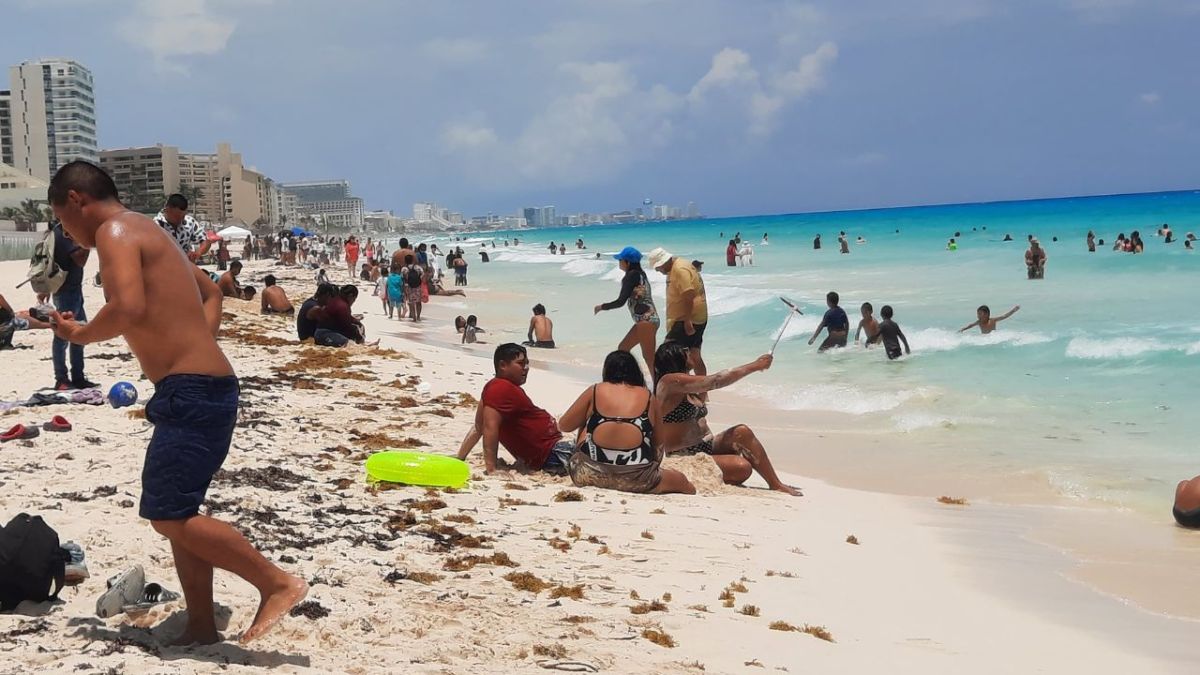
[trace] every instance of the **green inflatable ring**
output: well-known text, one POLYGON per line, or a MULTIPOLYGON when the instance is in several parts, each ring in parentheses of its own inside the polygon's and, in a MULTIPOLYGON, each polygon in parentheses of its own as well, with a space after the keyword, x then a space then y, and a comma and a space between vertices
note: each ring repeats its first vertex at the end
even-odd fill
POLYGON ((464 462, 454 457, 420 452, 387 450, 373 454, 367 458, 365 466, 369 478, 373 480, 423 486, 459 488, 466 484, 470 476, 469 466, 464 462))

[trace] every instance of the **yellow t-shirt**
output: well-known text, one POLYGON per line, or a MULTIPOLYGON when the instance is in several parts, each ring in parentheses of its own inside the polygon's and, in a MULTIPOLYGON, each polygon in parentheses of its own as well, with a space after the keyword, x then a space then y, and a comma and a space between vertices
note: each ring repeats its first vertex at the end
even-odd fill
POLYGON ((681 259, 676 259, 668 276, 667 299, 667 330, 677 322, 682 321, 689 317, 683 317, 683 293, 692 289, 696 291, 690 319, 694 324, 706 323, 708 318, 706 298, 703 283, 698 273, 690 263, 681 259))

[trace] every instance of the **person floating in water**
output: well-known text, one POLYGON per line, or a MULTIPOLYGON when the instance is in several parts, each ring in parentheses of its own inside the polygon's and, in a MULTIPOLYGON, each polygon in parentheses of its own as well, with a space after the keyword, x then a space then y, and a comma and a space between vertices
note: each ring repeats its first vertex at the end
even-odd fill
POLYGON ((827 329, 828 334, 817 351, 822 352, 834 347, 846 347, 849 325, 848 317, 843 309, 838 306, 840 296, 835 292, 830 291, 827 295, 827 304, 829 308, 807 344, 812 345, 821 331, 827 329))
POLYGON ((860 340, 860 336, 865 330, 866 336, 866 341, 865 345, 869 346, 876 343, 879 337, 879 324, 873 316, 873 308, 870 302, 864 302, 861 306, 861 313, 862 317, 856 329, 855 338, 856 345, 860 340))
POLYGON ((1005 234, 1003 241, 1007 242, 1012 241, 1013 241, 1011 234, 1005 234))
POLYGON ((958 331, 961 333, 978 326, 982 334, 988 334, 997 328, 998 322, 1009 318, 1020 309, 1019 305, 1014 306, 1011 310, 1004 314, 994 318, 991 317, 990 308, 986 305, 981 305, 977 310, 977 320, 966 326, 958 331))
POLYGON ((881 308, 881 314, 884 320, 879 325, 878 340, 882 342, 889 360, 895 360, 901 356, 900 344, 902 341, 904 348, 904 354, 911 354, 907 339, 898 325, 893 319, 893 309, 890 305, 886 305, 881 308))

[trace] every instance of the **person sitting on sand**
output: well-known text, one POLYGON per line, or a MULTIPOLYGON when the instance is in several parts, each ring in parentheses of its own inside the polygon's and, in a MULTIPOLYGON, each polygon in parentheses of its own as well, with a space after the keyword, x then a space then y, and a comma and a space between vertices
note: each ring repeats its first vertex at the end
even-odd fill
POLYGON ((512 343, 504 343, 496 348, 493 357, 495 377, 484 386, 477 409, 474 424, 462 442, 457 457, 464 461, 482 438, 485 473, 490 474, 498 469, 498 449, 501 444, 524 468, 562 475, 566 472, 567 463, 574 450, 574 444, 564 440, 555 420, 547 411, 534 405, 522 387, 528 379, 529 361, 525 347, 512 343))
POLYGON ((338 293, 328 300, 320 316, 314 339, 318 345, 334 347, 344 347, 351 341, 361 344, 365 338, 365 330, 360 320, 352 315, 351 308, 358 295, 358 288, 351 284, 342 287, 338 293))
POLYGON ((977 320, 959 330, 960 334, 978 325, 982 334, 987 334, 996 329, 999 322, 1010 317, 1020 309, 1019 305, 1015 306, 1006 313, 993 319, 990 314, 990 308, 986 305, 981 305, 977 310, 977 320))
POLYGON ((242 269, 242 262, 235 260, 229 266, 227 271, 219 277, 218 287, 224 297, 242 298, 242 290, 238 278, 242 269))
POLYGON ((1200 529, 1200 475, 1189 480, 1185 480, 1178 483, 1172 512, 1177 523, 1182 527, 1200 529))
POLYGON ((568 471, 575 486, 592 486, 628 492, 663 494, 674 493, 695 494, 696 489, 681 472, 661 467, 661 458, 653 441, 652 410, 656 404, 653 394, 647 389, 643 374, 635 358, 628 351, 619 350, 609 353, 604 362, 601 383, 585 389, 570 408, 559 418, 558 429, 566 434, 578 430, 577 448, 568 461, 568 471))
POLYGON ((282 288, 277 285, 277 281, 275 275, 268 275, 263 279, 264 287, 261 297, 261 310, 263 314, 294 314, 295 309, 282 288))
POLYGON ((688 374, 688 352, 681 344, 668 342, 660 345, 655 356, 655 395, 658 405, 653 410, 652 419, 656 442, 665 453, 694 454, 703 453, 711 456, 720 469, 727 484, 741 485, 756 471, 772 489, 800 497, 800 491, 783 483, 776 473, 761 443, 747 425, 739 424, 714 436, 707 423, 708 409, 705 396, 710 392, 730 385, 753 373, 767 370, 772 364, 772 356, 764 355, 750 363, 711 375, 704 376, 688 374))
POLYGON ((539 303, 532 308, 533 315, 530 322, 527 335, 527 341, 522 344, 527 347, 546 348, 554 349, 555 345, 553 334, 553 322, 547 317, 545 306, 539 303))
POLYGON ((302 342, 308 339, 314 339, 316 331, 324 315, 324 309, 330 299, 337 295, 338 287, 327 283, 318 285, 316 293, 302 304, 296 316, 298 339, 302 342))
POLYGON ((210 482, 227 457, 238 416, 240 382, 217 341, 222 315, 222 295, 206 274, 178 253, 177 244, 152 220, 123 206, 112 178, 95 165, 78 159, 58 168, 47 189, 50 207, 74 242, 99 254, 107 301, 86 325, 76 322, 71 312, 51 314, 55 335, 68 343, 82 345, 124 337, 147 379, 154 385, 154 395, 145 407, 146 419, 155 426, 144 459, 139 515, 169 542, 187 607, 186 626, 174 644, 212 644, 221 640, 214 617, 213 580, 215 568, 230 571, 252 585, 261 597, 256 615, 239 640, 244 644, 262 637, 304 599, 309 587, 302 578, 288 574, 268 560, 233 526, 200 513, 210 482))
POLYGON ((807 344, 812 345, 823 329, 827 329, 828 333, 826 338, 818 349, 820 353, 834 347, 846 347, 849 325, 848 317, 843 309, 838 306, 839 300, 839 294, 831 291, 827 295, 827 304, 829 308, 807 344))
POLYGON ((252 286, 242 286, 238 280, 238 276, 242 269, 242 262, 235 260, 229 265, 229 269, 217 279, 217 284, 224 297, 231 297, 243 300, 252 300, 256 293, 256 289, 252 286))
POLYGON ((864 302, 860 309, 862 317, 856 329, 855 338, 856 345, 860 340, 860 334, 865 331, 866 335, 866 347, 875 344, 879 339, 879 323, 873 316, 873 306, 868 302, 864 302))

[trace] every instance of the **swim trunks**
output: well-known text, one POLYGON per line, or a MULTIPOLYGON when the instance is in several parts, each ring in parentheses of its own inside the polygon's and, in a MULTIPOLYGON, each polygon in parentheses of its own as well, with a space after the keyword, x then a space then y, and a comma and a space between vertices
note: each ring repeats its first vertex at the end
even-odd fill
POLYGON ((147 520, 178 520, 197 515, 213 476, 220 468, 228 453, 238 412, 239 386, 236 376, 217 377, 204 375, 177 374, 168 376, 156 384, 155 394, 146 405, 146 417, 155 427, 147 452, 142 474, 142 492, 139 515, 147 520))
POLYGON ((819 350, 822 351, 836 347, 845 347, 847 343, 847 333, 843 333, 836 336, 829 336, 820 345, 819 350))
POLYGON ((683 322, 680 321, 675 323, 665 337, 663 342, 676 342, 687 348, 701 348, 703 341, 703 335, 706 328, 706 323, 693 323, 695 331, 693 335, 687 335, 683 322))
POLYGON ((552 339, 548 341, 526 341, 522 342, 523 346, 538 348, 555 348, 555 343, 552 339))
POLYGON ((566 475, 568 463, 571 457, 575 452, 575 448, 573 443, 569 441, 559 441, 554 445, 541 468, 542 471, 555 475, 566 475))

